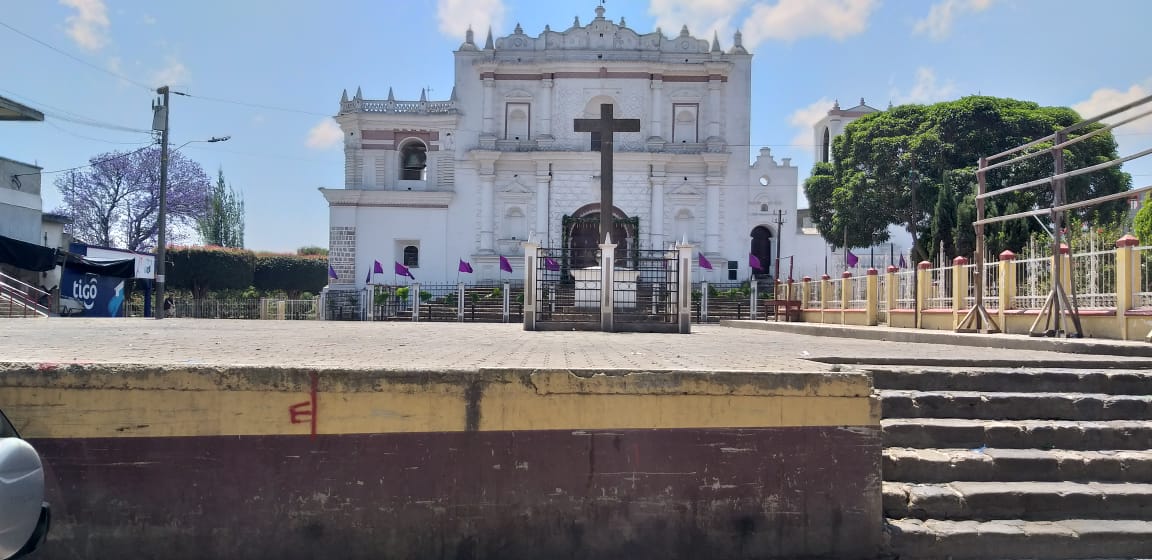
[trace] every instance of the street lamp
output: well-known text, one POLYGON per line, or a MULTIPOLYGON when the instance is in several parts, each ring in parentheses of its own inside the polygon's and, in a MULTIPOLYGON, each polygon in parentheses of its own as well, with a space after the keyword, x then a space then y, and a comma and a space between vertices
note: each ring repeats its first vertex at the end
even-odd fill
MULTIPOLYGON (((158 232, 156 258, 155 279, 156 290, 153 314, 156 319, 163 319, 166 313, 164 309, 165 294, 166 226, 167 196, 167 177, 169 154, 168 144, 169 132, 168 120, 169 88, 165 86, 157 89, 157 93, 163 95, 162 111, 157 111, 160 122, 154 124, 154 128, 161 129, 161 149, 160 192, 158 210, 158 232)), ((196 142, 215 143, 229 140, 230 136, 215 137, 205 140, 195 140, 187 142, 175 149, 178 150, 191 143, 196 142)))

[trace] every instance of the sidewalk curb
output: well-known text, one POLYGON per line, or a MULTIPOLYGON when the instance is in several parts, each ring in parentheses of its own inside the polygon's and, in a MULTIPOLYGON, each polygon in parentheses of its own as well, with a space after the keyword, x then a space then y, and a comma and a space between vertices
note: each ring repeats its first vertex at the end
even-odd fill
POLYGON ((935 344, 1016 350, 1046 351, 1077 354, 1152 358, 1152 345, 1126 341, 1108 341, 1097 339, 1070 339, 1036 338, 1024 335, 1002 334, 959 333, 883 327, 873 327, 802 323, 788 323, 747 320, 726 320, 720 322, 720 326, 819 336, 895 342, 935 344))

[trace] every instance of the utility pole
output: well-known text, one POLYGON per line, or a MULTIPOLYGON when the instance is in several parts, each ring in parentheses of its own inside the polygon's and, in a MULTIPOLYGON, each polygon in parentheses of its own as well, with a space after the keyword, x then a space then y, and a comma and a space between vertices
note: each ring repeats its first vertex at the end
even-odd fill
POLYGON ((158 127, 161 132, 160 188, 158 214, 158 229, 155 274, 155 303, 153 309, 153 314, 157 320, 164 318, 166 312, 164 308, 165 294, 166 227, 167 185, 169 130, 169 95, 170 91, 168 86, 163 86, 157 89, 157 93, 163 96, 162 105, 153 104, 154 116, 154 130, 158 127))
POLYGON ((785 222, 784 218, 785 210, 779 209, 774 223, 777 225, 776 232, 776 240, 775 273, 775 278, 776 284, 779 284, 780 278, 780 257, 782 233, 782 226, 785 222))

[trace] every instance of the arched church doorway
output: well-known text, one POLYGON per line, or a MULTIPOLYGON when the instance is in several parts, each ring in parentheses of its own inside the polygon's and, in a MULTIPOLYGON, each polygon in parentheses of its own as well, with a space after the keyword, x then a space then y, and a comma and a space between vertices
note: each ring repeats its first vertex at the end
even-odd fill
POLYGON ((761 265, 761 269, 757 271, 753 271, 756 276, 770 276, 774 265, 772 258, 773 232, 767 227, 763 226, 758 226, 751 231, 751 238, 750 253, 757 257, 761 265))
MULTIPOLYGON (((600 203, 593 203, 580 208, 570 215, 565 215, 562 220, 562 241, 565 252, 564 268, 584 268, 598 265, 600 210, 600 203)), ((618 208, 613 208, 613 228, 611 232, 612 242, 616 244, 615 256, 618 266, 629 267, 638 249, 639 219, 634 217, 630 218, 618 208)))

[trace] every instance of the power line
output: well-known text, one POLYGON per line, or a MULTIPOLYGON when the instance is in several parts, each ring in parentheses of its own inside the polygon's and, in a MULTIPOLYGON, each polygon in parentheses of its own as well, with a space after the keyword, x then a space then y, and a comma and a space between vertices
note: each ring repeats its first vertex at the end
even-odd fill
POLYGON ((6 89, 0 88, 0 91, 25 102, 34 105, 38 108, 46 108, 51 110, 42 110, 43 113, 54 118, 79 124, 99 128, 128 132, 151 134, 150 130, 135 128, 101 121, 64 109, 40 102, 6 89))
POLYGON ((331 117, 331 114, 288 108, 272 106, 235 100, 205 96, 195 95, 183 92, 172 91, 173 94, 193 98, 195 98, 217 102, 271 110, 326 117, 331 117))
POLYGON ((30 173, 16 174, 11 177, 43 175, 59 173, 81 169, 94 166, 106 162, 134 155, 154 146, 157 142, 151 142, 138 149, 133 151, 120 154, 104 159, 91 162, 87 164, 65 169, 49 171, 43 171, 35 173, 30 173))
POLYGON ((57 125, 47 120, 45 124, 47 124, 66 134, 79 138, 88 140, 107 144, 132 145, 140 145, 140 141, 124 142, 119 142, 85 136, 68 130, 57 125))
POLYGON ((91 63, 73 55, 54 46, 35 37, 17 29, 6 23, 0 20, 0 25, 20 35, 45 47, 69 58, 86 66, 111 75, 117 78, 152 92, 154 88, 103 67, 91 63))

